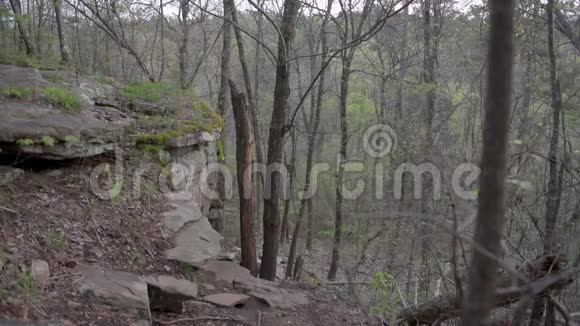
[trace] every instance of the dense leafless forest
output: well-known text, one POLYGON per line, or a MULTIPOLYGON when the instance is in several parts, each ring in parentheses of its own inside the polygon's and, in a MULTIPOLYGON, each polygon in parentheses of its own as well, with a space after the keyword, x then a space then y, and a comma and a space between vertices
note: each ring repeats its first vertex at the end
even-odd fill
MULTIPOLYGON (((111 85, 135 107, 149 101, 165 110, 146 114, 149 125, 182 119, 183 98, 194 99, 193 111, 201 107, 217 120, 214 162, 222 172, 210 173, 211 208, 207 218, 227 248, 240 248, 239 263, 254 275, 269 281, 288 280, 312 290, 321 286, 368 318, 390 325, 572 325, 580 323, 579 281, 580 267, 580 2, 576 0, 324 0, 219 0, 0 0, 0 64, 39 70, 50 83, 60 81, 49 72, 64 72, 84 90, 80 77, 111 85)), ((1 103, 25 90, 14 87, 0 76, 1 103)), ((0 309, 13 292, 0 281, 0 309)), ((7 196, 0 196, 0 207, 11 215, 14 211, 7 196)), ((0 154, 11 148, 2 133, 19 134, 0 130, 0 154)), ((19 136, 16 146, 33 146, 34 137, 19 136)), ((142 149, 158 154, 152 136, 142 149)), ((11 251, 0 242, 0 274, 3 252, 11 251)), ((52 96, 47 92, 32 90, 42 98, 52 96)), ((46 148, 49 136, 38 135, 46 148)))

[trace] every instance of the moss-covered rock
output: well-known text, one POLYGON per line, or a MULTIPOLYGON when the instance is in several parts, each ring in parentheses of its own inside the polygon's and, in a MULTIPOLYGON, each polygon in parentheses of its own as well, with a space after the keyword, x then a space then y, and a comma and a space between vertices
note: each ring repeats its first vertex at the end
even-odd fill
POLYGON ((133 106, 134 110, 136 106, 147 107, 146 111, 138 109, 139 115, 136 124, 137 135, 136 140, 137 145, 144 150, 150 152, 161 149, 195 145, 208 139, 207 134, 212 134, 217 130, 222 130, 224 123, 223 118, 212 109, 209 104, 198 99, 190 92, 186 91, 176 90, 160 83, 143 83, 128 85, 121 93, 122 101, 130 103, 129 107, 133 106), (146 91, 150 90, 151 94, 145 95, 146 91), (139 102, 148 100, 151 102, 139 102))

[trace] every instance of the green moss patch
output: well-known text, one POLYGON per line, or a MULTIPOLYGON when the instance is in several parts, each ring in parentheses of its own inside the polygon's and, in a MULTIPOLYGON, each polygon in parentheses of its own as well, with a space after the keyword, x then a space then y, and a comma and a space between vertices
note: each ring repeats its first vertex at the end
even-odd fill
POLYGON ((163 148, 172 139, 181 137, 187 134, 203 131, 211 132, 223 128, 224 120, 220 115, 213 111, 210 105, 196 98, 192 91, 177 90, 159 83, 141 83, 128 85, 123 91, 123 96, 130 101, 137 100, 142 100, 156 103, 163 107, 166 113, 160 112, 151 116, 142 116, 138 122, 138 128, 141 132, 137 137, 137 144, 143 149, 150 152, 163 148))
POLYGON ((140 147, 149 151, 153 151, 161 149, 172 139, 181 137, 185 135, 201 131, 211 132, 222 127, 223 125, 223 120, 220 116, 217 121, 212 119, 204 120, 196 120, 192 121, 175 123, 174 129, 161 131, 154 133, 140 133, 137 138, 137 143, 140 147))

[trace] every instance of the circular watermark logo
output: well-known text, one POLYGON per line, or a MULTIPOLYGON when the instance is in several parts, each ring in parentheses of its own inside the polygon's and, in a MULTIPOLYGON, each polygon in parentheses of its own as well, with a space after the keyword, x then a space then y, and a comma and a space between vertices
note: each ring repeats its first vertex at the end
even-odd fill
POLYGON ((366 153, 372 157, 376 158, 380 158, 385 156, 389 154, 395 150, 398 144, 398 138, 396 133, 390 126, 383 124, 377 124, 368 128, 365 133, 363 137, 363 145, 366 153))

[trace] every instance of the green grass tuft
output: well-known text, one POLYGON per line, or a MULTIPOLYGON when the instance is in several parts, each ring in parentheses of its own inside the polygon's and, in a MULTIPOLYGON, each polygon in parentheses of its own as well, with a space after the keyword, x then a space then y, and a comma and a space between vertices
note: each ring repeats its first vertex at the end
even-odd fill
POLYGON ((56 87, 50 87, 43 90, 43 94, 48 97, 47 98, 49 102, 58 106, 62 109, 67 112, 79 112, 82 107, 82 99, 76 94, 68 90, 62 88, 56 87))
POLYGON ((57 251, 63 249, 65 245, 65 240, 63 236, 60 233, 53 230, 49 230, 47 234, 47 247, 52 250, 57 251))
POLYGON ((2 94, 6 96, 11 98, 22 99, 30 98, 33 94, 33 90, 32 89, 28 87, 18 86, 8 86, 2 90, 2 94))
POLYGON ((143 83, 132 83, 128 85, 122 90, 121 95, 126 98, 130 101, 142 101, 154 103, 159 103, 165 98, 173 95, 176 91, 170 87, 162 83, 145 82, 143 83))
POLYGON ((23 294, 29 298, 33 299, 37 299, 41 293, 40 288, 36 284, 33 278, 31 270, 27 268, 23 268, 18 275, 17 284, 23 294))

